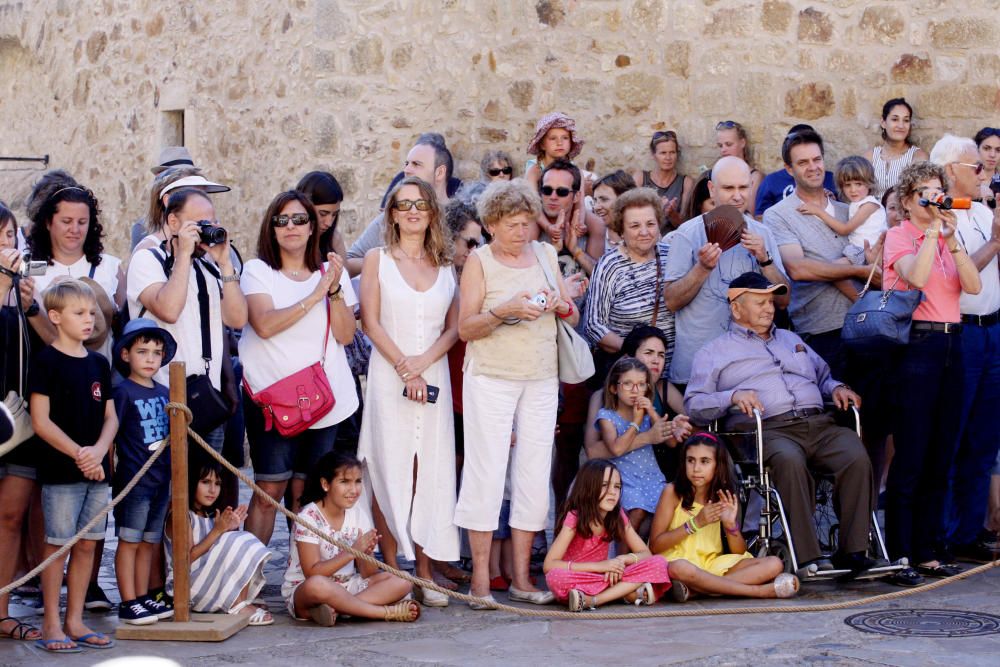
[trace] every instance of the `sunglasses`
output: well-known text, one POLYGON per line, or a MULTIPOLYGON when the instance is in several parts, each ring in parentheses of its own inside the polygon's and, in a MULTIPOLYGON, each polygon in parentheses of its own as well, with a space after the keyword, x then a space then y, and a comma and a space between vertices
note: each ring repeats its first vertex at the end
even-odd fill
POLYGON ((542 186, 540 189, 542 195, 547 196, 551 196, 554 192, 559 197, 567 197, 575 191, 571 189, 563 187, 554 188, 550 186, 542 186))
POLYGON ((301 226, 309 224, 309 216, 305 214, 294 214, 292 215, 279 215, 272 217, 272 222, 275 227, 280 228, 287 227, 290 223, 296 226, 301 226))
POLYGON ((973 164, 969 163, 958 162, 955 164, 959 164, 964 166, 971 167, 975 169, 975 174, 978 175, 982 173, 985 167, 985 166, 982 162, 973 164))
POLYGON ((431 205, 429 201, 424 199, 410 200, 402 199, 404 200, 398 200, 393 203, 393 208, 401 212, 405 212, 411 210, 414 206, 419 211, 427 211, 431 209, 431 205))
POLYGON ((652 139, 655 140, 663 138, 676 140, 677 136, 675 132, 669 130, 667 131, 657 131, 652 135, 652 139))
POLYGON ((492 177, 496 177, 502 174, 510 176, 513 172, 512 167, 509 166, 501 168, 491 168, 486 171, 492 177))
POLYGON ((718 123, 715 127, 716 131, 724 129, 732 129, 740 127, 739 123, 735 121, 730 120, 726 120, 718 123))

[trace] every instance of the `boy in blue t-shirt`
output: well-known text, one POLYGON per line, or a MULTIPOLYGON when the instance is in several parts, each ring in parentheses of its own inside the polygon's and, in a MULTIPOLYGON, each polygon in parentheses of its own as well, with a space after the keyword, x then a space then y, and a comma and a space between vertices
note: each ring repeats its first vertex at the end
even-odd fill
MULTIPOLYGON (((154 375, 176 354, 176 344, 171 334, 149 319, 140 318, 129 321, 113 350, 114 367, 126 378, 112 391, 120 427, 115 441, 118 461, 114 477, 115 491, 124 487, 169 436, 169 423, 165 408, 169 400, 169 390, 153 380, 154 375)), ((119 606, 119 621, 135 625, 145 625, 173 616, 173 607, 149 594, 151 568, 161 542, 170 494, 170 458, 165 451, 115 510, 116 532, 119 540, 115 558, 116 577, 122 601, 119 606)))
MULTIPOLYGON (((111 388, 110 367, 105 357, 86 349, 84 343, 93 333, 97 306, 96 298, 91 288, 80 281, 70 279, 53 284, 44 292, 43 301, 49 319, 57 330, 57 337, 51 345, 40 351, 34 362, 29 379, 30 409, 35 434, 52 450, 38 470, 42 488, 42 504, 45 526, 44 558, 48 558, 99 515, 108 503, 109 450, 119 423, 109 396, 111 388)), ((71 549, 69 558, 65 623, 60 625, 60 593, 66 556, 51 563, 41 574, 44 609, 42 636, 35 644, 50 652, 80 652, 79 644, 108 649, 114 642, 107 635, 92 630, 84 624, 82 614, 97 542, 104 539, 106 517, 92 527, 71 549)))

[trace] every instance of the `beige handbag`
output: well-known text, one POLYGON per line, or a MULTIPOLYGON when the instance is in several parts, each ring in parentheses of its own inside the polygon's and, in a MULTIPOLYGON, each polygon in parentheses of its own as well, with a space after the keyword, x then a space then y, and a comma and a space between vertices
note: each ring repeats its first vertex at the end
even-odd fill
MULTIPOLYGON (((581 384, 595 374, 595 368, 593 358, 589 345, 577 332, 562 319, 557 316, 558 375, 561 382, 569 384, 581 384)), ((559 293, 559 285, 552 273, 545 251, 539 242, 532 242, 533 249, 545 275, 547 281, 551 289, 559 293)))
POLYGON ((5 455, 34 435, 31 419, 28 409, 28 403, 24 396, 24 390, 23 386, 24 374, 22 366, 24 351, 24 338, 27 333, 26 324, 23 317, 19 317, 18 373, 19 387, 17 392, 10 390, 3 401, 3 409, 9 413, 13 426, 13 435, 6 441, 0 444, 0 456, 5 455))

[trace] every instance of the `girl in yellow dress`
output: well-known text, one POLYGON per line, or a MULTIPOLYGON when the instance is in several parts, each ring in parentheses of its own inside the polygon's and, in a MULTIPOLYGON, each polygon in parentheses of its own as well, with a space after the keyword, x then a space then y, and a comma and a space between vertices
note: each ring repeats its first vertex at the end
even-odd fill
POLYGON ((693 593, 763 598, 783 598, 795 596, 799 586, 799 580, 792 574, 784 574, 782 560, 773 556, 755 558, 749 554, 738 523, 739 507, 731 472, 732 466, 728 452, 713 434, 699 433, 687 439, 681 447, 681 464, 676 481, 665 488, 660 497, 652 524, 650 550, 667 558, 673 583, 670 596, 677 601, 684 601, 693 593), (724 533, 729 553, 724 553, 722 542, 724 533))

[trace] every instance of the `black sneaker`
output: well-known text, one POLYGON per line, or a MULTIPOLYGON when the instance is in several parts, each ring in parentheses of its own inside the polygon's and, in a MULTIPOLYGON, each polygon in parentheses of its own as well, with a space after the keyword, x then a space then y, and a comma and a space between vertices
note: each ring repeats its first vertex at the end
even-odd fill
POLYGON ((836 569, 850 570, 850 574, 846 578, 852 578, 864 571, 870 569, 876 565, 876 561, 868 558, 865 552, 844 553, 838 552, 832 556, 831 561, 836 569))
POLYGON ((174 614, 174 609, 172 604, 168 604, 164 601, 156 600, 153 596, 146 595, 138 599, 138 602, 147 609, 149 613, 153 615, 156 619, 161 620, 172 618, 174 614))
POLYGON ((112 604, 98 584, 92 582, 88 588, 85 598, 84 609, 91 611, 108 611, 112 609, 112 604))
POLYGON ((148 625, 158 622, 157 616, 150 612, 140 600, 123 601, 119 606, 118 616, 121 622, 133 625, 148 625))
POLYGON ((996 552, 989 548, 983 542, 977 541, 970 544, 962 545, 955 545, 952 550, 955 560, 967 562, 984 564, 993 562, 995 560, 1000 560, 1000 553, 996 552))
POLYGON ((150 592, 147 596, 159 602, 162 602, 172 609, 173 607, 173 597, 167 594, 164 588, 160 588, 150 592))

